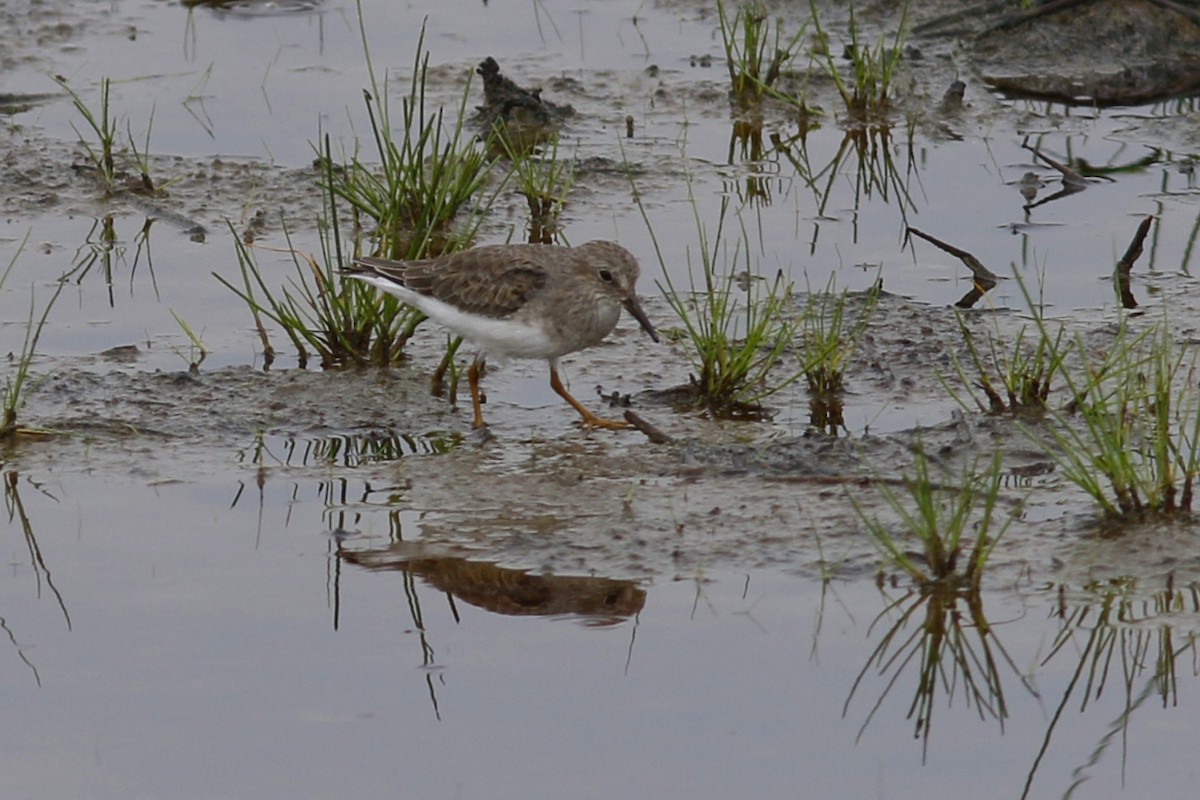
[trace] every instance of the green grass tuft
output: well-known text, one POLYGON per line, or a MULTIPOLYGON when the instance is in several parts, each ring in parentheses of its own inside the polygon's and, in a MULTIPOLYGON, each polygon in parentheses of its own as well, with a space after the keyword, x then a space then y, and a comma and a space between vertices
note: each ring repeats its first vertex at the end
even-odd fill
POLYGON ((84 146, 99 176, 106 193, 110 194, 114 191, 116 178, 115 152, 117 137, 117 129, 116 122, 110 114, 109 98, 111 81, 106 77, 100 78, 100 106, 95 112, 69 84, 63 76, 55 76, 55 81, 71 96, 74 106, 80 113, 96 138, 95 146, 72 124, 73 128, 84 146))
MULTIPOLYGON (((873 46, 866 43, 861 36, 852 4, 849 19, 849 39, 844 50, 851 63, 851 73, 848 81, 835 62, 833 54, 827 44, 822 53, 825 70, 834 82, 851 119, 871 124, 886 123, 887 114, 892 110, 892 84, 903 55, 904 44, 908 34, 908 2, 904 0, 900 20, 889 44, 886 36, 881 35, 873 46)), ((828 43, 828 37, 821 25, 816 0, 809 0, 811 19, 817 39, 828 43)))
POLYGON ((722 236, 727 204, 723 204, 717 234, 710 244, 697 209, 696 220, 699 233, 700 273, 699 283, 689 258, 690 288, 685 292, 677 288, 664 268, 665 286, 660 285, 669 304, 683 325, 683 337, 694 371, 691 387, 695 405, 717 416, 757 416, 763 412, 762 401, 798 380, 804 372, 798 367, 777 378, 772 372, 792 350, 799 321, 792 307, 793 286, 781 274, 770 280, 756 274, 752 263, 745 229, 729 253, 722 236), (723 269, 718 271, 717 260, 724 252, 723 269))
POLYGON ((793 35, 785 39, 781 32, 782 19, 776 18, 773 24, 763 0, 753 0, 740 4, 731 20, 724 1, 718 0, 717 9, 721 35, 731 87, 730 97, 742 105, 748 105, 768 95, 795 102, 794 98, 784 96, 777 89, 779 79, 787 72, 798 53, 798 46, 808 25, 803 26, 793 35))
MULTIPOLYGON (((35 356, 38 342, 51 310, 66 284, 66 275, 57 282, 51 297, 38 316, 36 310, 36 295, 31 291, 29 316, 26 321, 23 344, 15 359, 13 372, 5 377, 0 425, 0 440, 12 438, 22 431, 17 424, 19 410, 23 407, 27 396, 26 392, 31 378, 30 367, 35 356)), ((28 240, 28 232, 13 255, 0 278, 0 288, 4 284, 28 240)))
POLYGON ((946 486, 930 479, 929 459, 918 445, 912 474, 903 479, 906 498, 883 482, 877 485, 887 504, 900 517, 902 533, 915 538, 922 551, 915 555, 892 529, 876 517, 868 515, 853 497, 849 498, 877 546, 888 561, 906 573, 918 586, 955 591, 978 591, 987 560, 1012 518, 1008 518, 994 529, 994 518, 1002 479, 1000 451, 995 453, 988 468, 979 474, 975 465, 966 465, 958 484, 946 486), (973 544, 968 538, 974 532, 973 544))
MULTIPOLYGON (((467 223, 453 227, 461 210, 485 183, 492 166, 479 146, 468 140, 463 128, 467 86, 453 127, 448 127, 442 107, 432 114, 426 108, 427 55, 421 34, 409 94, 402 101, 402 112, 395 141, 388 109, 386 80, 378 82, 367 54, 373 90, 365 93, 372 137, 381 163, 377 170, 355 156, 344 165, 335 165, 327 135, 319 152, 326 203, 320 227, 321 256, 302 254, 287 239, 295 270, 289 285, 272 290, 247 245, 235 237, 241 279, 240 286, 216 275, 250 307, 268 365, 275 355, 263 317, 282 329, 297 351, 301 367, 315 354, 324 368, 355 364, 391 365, 400 361, 406 344, 425 317, 420 312, 360 281, 342 279, 339 273, 354 254, 343 238, 343 207, 348 204, 355 232, 362 229, 364 214, 374 224, 372 249, 389 258, 418 259, 460 249, 471 241, 484 214, 474 214, 467 223)), ((366 34, 362 27, 363 47, 367 49, 366 34)))
POLYGON ((802 362, 810 393, 824 397, 842 394, 846 365, 870 323, 882 286, 880 279, 862 297, 862 303, 851 323, 847 316, 848 292, 837 293, 834 289, 834 279, 832 275, 824 291, 809 293, 801 327, 802 362))
POLYGON ((518 150, 511 148, 507 139, 500 131, 494 135, 494 142, 503 149, 511 164, 509 180, 516 183, 516 191, 526 199, 530 212, 528 236, 529 243, 553 244, 558 228, 558 218, 566 204, 566 198, 574 182, 576 161, 574 156, 569 159, 559 159, 559 141, 557 137, 553 138, 540 154, 532 150, 518 150))
MULTIPOLYGON (((1054 379, 1061 369, 1068 352, 1064 339, 1065 329, 1060 325, 1052 336, 1041 334, 1049 330, 1043 321, 1036 327, 1032 343, 1027 336, 1028 328, 1023 326, 1010 343, 1006 344, 998 333, 988 336, 986 352, 982 352, 962 313, 956 310, 956 318, 970 357, 970 365, 978 379, 972 381, 967 374, 967 369, 953 352, 952 359, 956 373, 977 407, 986 413, 1019 415, 1031 413, 1038 414, 1045 412, 1054 379)), ((943 383, 964 408, 970 407, 943 378, 943 383)), ((1041 312, 1035 308, 1032 313, 1040 316, 1041 312)))
POLYGON ((1173 342, 1166 318, 1138 333, 1123 321, 1113 342, 1098 359, 1090 355, 1082 341, 1076 339, 1073 350, 1082 365, 1077 374, 1069 369, 1061 371, 1072 399, 1065 411, 1054 414, 1043 431, 1029 431, 1058 462, 1066 478, 1087 492, 1109 519, 1135 519, 1155 515, 1170 515, 1191 510, 1195 479, 1200 469, 1200 392, 1197 388, 1196 356, 1173 342))
MULTIPOLYGON (((387 79, 378 82, 371 67, 371 89, 363 93, 379 168, 365 162, 355 152, 341 168, 325 170, 326 189, 349 204, 355 215, 365 215, 375 224, 373 249, 383 257, 415 259, 460 249, 471 241, 483 214, 456 231, 451 228, 461 210, 486 183, 492 163, 484 149, 463 129, 471 82, 469 74, 453 124, 448 124, 443 106, 431 112, 425 99, 429 56, 424 49, 424 26, 418 44, 409 91, 402 100, 400 118, 394 121, 389 108, 387 79)), ((363 47, 370 65, 365 26, 362 30, 363 47)))

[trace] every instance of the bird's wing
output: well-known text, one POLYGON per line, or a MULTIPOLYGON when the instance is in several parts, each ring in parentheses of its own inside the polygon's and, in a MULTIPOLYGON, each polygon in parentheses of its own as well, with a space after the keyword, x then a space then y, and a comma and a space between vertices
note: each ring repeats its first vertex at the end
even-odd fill
POLYGON ((345 267, 341 270, 342 274, 351 275, 378 275, 401 285, 406 285, 406 273, 410 265, 416 262, 410 262, 367 256, 359 256, 354 259, 351 265, 345 267))
POLYGON ((516 312, 545 285, 547 278, 545 270, 531 261, 522 257, 502 256, 488 257, 481 261, 477 254, 471 259, 465 250, 462 258, 452 257, 448 260, 410 263, 405 273, 404 282, 412 290, 454 305, 467 312, 498 318, 504 318, 516 312))

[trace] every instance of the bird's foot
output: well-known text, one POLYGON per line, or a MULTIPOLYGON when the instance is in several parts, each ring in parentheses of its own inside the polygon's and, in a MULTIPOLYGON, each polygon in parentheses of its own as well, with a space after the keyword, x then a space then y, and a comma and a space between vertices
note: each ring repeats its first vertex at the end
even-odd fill
POLYGON ((467 438, 468 443, 476 447, 481 447, 492 441, 496 438, 488 426, 485 424, 481 426, 473 426, 471 432, 467 438))
POLYGON ((589 428, 599 428, 607 430, 628 430, 634 426, 624 421, 605 419, 589 414, 580 421, 582 425, 589 428))

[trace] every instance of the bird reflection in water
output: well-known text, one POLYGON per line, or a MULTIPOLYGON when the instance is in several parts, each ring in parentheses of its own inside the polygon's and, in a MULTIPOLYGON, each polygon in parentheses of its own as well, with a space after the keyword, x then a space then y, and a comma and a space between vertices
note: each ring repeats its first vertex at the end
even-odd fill
POLYGON ((345 561, 372 570, 395 570, 420 577, 428 584, 464 602, 498 614, 517 616, 578 616, 595 625, 615 624, 638 613, 645 603, 646 592, 632 581, 593 577, 537 575, 524 570, 501 567, 491 563, 456 557, 415 557, 407 545, 402 552, 396 548, 341 552, 345 561))

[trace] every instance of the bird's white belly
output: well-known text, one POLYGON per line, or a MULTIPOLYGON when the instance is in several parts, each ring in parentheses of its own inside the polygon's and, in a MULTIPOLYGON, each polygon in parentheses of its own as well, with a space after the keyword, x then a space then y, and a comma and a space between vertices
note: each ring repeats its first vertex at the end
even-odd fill
POLYGON ((430 317, 474 344, 484 352, 491 355, 519 358, 547 358, 557 355, 557 345, 549 339, 541 326, 511 319, 503 320, 466 314, 452 307, 447 314, 436 317, 427 311, 430 317))
POLYGON ((431 297, 414 292, 406 287, 376 276, 366 275, 353 275, 357 278, 399 298, 406 303, 422 311, 435 322, 468 340, 488 355, 518 358, 550 358, 560 354, 560 347, 548 337, 542 326, 514 318, 500 319, 465 312, 457 307, 431 297))

